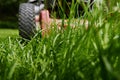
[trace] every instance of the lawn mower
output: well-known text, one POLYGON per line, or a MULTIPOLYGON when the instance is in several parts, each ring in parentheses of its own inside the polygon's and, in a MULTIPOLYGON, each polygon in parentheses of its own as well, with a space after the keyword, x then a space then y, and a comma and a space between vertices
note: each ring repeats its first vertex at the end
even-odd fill
POLYGON ((69 17, 70 13, 70 7, 74 1, 75 4, 76 2, 77 1, 78 1, 78 5, 75 9, 75 13, 76 13, 74 17, 80 17, 84 12, 84 11, 83 7, 81 3, 83 3, 88 4, 89 2, 89 6, 90 10, 92 8, 93 0, 31 0, 27 0, 29 1, 25 3, 21 3, 19 7, 19 28, 18 26, 19 31, 19 35, 23 38, 27 39, 31 39, 35 34, 39 27, 40 30, 41 28, 42 34, 43 37, 46 32, 47 32, 48 28, 49 26, 50 28, 51 23, 56 22, 58 25, 59 28, 61 23, 62 25, 62 21, 64 17, 65 21, 67 21, 66 19, 69 17), (53 14, 51 13, 55 12, 57 17, 54 20, 53 18, 51 14, 53 14), (61 15, 62 13, 62 17, 61 15))

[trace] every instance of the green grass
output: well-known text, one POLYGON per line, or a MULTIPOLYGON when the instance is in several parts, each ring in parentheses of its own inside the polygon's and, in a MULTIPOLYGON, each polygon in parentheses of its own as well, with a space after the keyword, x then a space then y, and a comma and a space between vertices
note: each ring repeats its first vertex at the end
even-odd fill
POLYGON ((0 38, 3 39, 1 38, 6 38, 12 36, 10 37, 17 36, 18 36, 18 30, 14 29, 0 29, 0 38))
POLYGON ((20 35, 18 35, 18 30, 14 29, 0 29, 0 42, 3 42, 10 37, 12 38, 16 38, 20 35))
MULTIPOLYGON (((12 38, 10 37, 5 40, 4 39, 2 43, 0 43, 0 80, 53 80, 120 80, 119 73, 120 75, 120 17, 120 13, 119 11, 120 7, 120 3, 115 2, 117 3, 113 5, 111 3, 111 10, 107 11, 105 4, 100 6, 94 6, 94 10, 88 13, 86 9, 86 13, 83 17, 89 21, 89 26, 88 30, 86 30, 84 25, 76 24, 76 28, 72 28, 68 25, 67 29, 63 29, 60 31, 52 28, 50 34, 49 32, 49 36, 42 38, 40 37, 40 33, 38 32, 34 38, 27 43, 28 44, 24 43, 21 44, 21 40, 17 38, 12 38), (118 10, 116 10, 112 9, 115 5, 118 10)), ((72 23, 72 18, 70 18, 68 24, 72 23)), ((82 18, 81 16, 80 19, 82 18)))

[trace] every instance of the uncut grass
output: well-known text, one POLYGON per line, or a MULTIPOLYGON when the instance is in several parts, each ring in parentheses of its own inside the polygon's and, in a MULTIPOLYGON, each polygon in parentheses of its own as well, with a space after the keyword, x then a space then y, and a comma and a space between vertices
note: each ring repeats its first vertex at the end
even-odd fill
MULTIPOLYGON (((25 45, 20 43, 21 41, 17 39, 13 39, 9 38, 2 43, 0 43, 0 79, 3 80, 22 80, 20 79, 27 80, 79 80, 119 80, 120 78, 119 76, 120 72, 120 53, 120 31, 120 27, 119 29, 120 24, 119 19, 120 15, 117 9, 117 11, 110 10, 105 12, 104 11, 102 6, 95 6, 94 11, 90 13, 85 14, 85 19, 86 17, 89 21, 89 26, 88 30, 86 30, 84 25, 77 24, 78 27, 74 28, 74 29, 70 27, 70 25, 65 29, 60 30, 52 29, 48 36, 43 38, 40 37, 40 33, 36 34, 36 36, 30 41, 26 44, 25 45)), ((70 17, 68 24, 70 24, 72 19, 70 17)))

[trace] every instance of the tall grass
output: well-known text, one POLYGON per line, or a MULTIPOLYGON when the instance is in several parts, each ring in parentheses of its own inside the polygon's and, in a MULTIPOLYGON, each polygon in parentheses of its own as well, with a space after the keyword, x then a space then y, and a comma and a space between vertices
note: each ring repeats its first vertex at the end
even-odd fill
MULTIPOLYGON (((20 44, 21 40, 17 39, 11 39, 10 37, 6 40, 4 42, 0 43, 0 80, 53 80, 120 80, 119 73, 120 75, 120 21, 119 23, 120 19, 119 20, 120 14, 119 10, 120 8, 120 3, 115 2, 115 3, 110 5, 111 9, 107 8, 105 3, 104 2, 100 4, 96 3, 94 6, 93 10, 89 12, 87 10, 87 6, 85 9, 84 19, 87 19, 89 22, 88 26, 89 26, 87 30, 85 29, 85 25, 81 25, 77 22, 73 24, 77 27, 73 29, 70 25, 73 21, 73 17, 71 18, 70 16, 68 23, 68 27, 65 29, 60 30, 60 31, 55 28, 50 30, 49 36, 41 38, 40 35, 41 31, 37 33, 33 39, 26 44, 20 44)), ((84 17, 81 17, 77 20, 80 20, 84 17)), ((71 8, 72 11, 75 8, 71 8)), ((53 27, 57 27, 56 25, 53 27)), ((75 6, 74 4, 73 7, 75 6)))

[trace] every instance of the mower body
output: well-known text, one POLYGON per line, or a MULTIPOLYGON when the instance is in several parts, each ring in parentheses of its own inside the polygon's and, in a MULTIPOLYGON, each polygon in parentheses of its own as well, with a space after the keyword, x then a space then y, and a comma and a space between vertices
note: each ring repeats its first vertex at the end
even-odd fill
MULTIPOLYGON (((81 0, 79 1, 77 0, 75 1, 71 0, 28 0, 28 2, 20 4, 19 9, 19 35, 23 38, 27 39, 31 39, 35 34, 37 30, 38 27, 43 30, 42 35, 44 35, 47 31, 48 27, 51 23, 55 21, 60 23, 62 18, 68 18, 70 13, 70 5, 71 7, 72 3, 77 3, 75 2, 78 1, 78 5, 77 8, 75 8, 77 12, 75 13, 77 13, 77 17, 81 16, 82 12, 83 12, 83 8, 81 3, 88 4, 86 5, 90 4, 89 5, 90 10, 92 8, 93 0, 81 0), (53 20, 50 15, 51 15, 52 12, 56 12, 57 15, 56 20, 53 20), (61 18, 60 14, 65 14, 65 16, 62 16, 61 18), (61 5, 61 10, 60 8, 61 5)), ((75 16, 76 18, 76 15, 75 16)))

